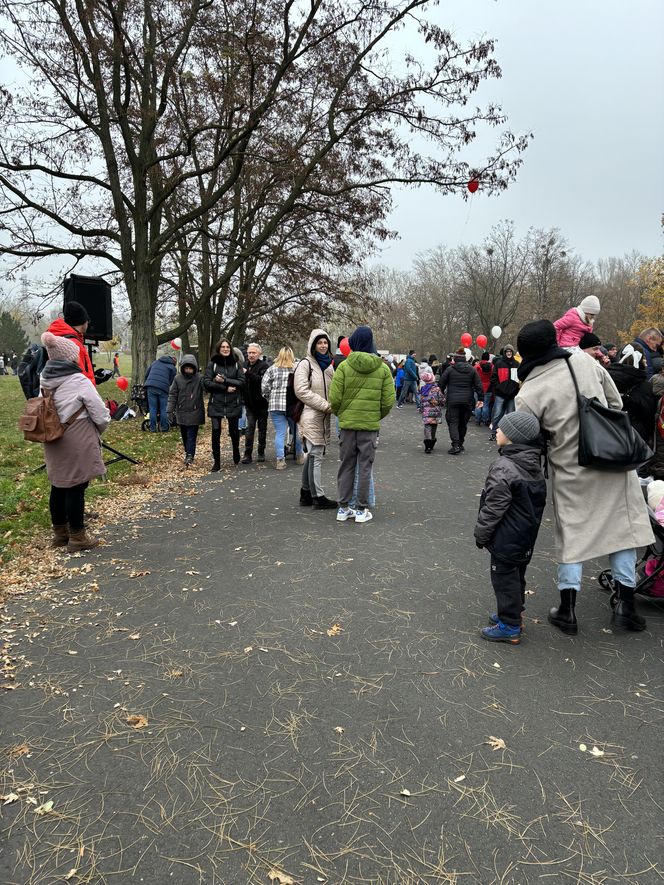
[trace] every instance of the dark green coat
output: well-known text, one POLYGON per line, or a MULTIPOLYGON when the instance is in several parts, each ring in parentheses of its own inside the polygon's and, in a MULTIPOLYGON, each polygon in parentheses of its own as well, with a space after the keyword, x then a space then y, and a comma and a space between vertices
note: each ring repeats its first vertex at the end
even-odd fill
POLYGON ((381 420, 390 412, 395 402, 395 391, 392 376, 387 366, 377 355, 360 352, 353 352, 336 368, 329 392, 329 399, 333 413, 339 417, 340 429, 375 431, 379 430, 381 420))

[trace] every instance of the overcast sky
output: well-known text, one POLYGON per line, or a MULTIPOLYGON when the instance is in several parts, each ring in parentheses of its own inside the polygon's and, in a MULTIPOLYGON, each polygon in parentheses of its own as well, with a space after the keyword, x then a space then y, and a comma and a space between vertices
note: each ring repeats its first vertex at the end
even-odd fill
MULTIPOLYGON (((394 268, 408 269, 416 253, 437 246, 480 242, 494 224, 504 218, 514 219, 519 234, 531 227, 559 227, 577 253, 588 260, 621 255, 635 249, 647 255, 662 254, 664 245, 660 220, 664 207, 664 0, 473 0, 443 0, 432 13, 438 23, 450 29, 459 41, 486 36, 496 39, 496 57, 504 76, 481 87, 475 105, 498 99, 509 118, 509 127, 516 132, 534 132, 516 181, 500 196, 488 198, 477 192, 469 203, 453 196, 441 197, 432 189, 394 191, 395 209, 390 220, 400 239, 385 246, 378 261, 394 268)), ((488 150, 494 132, 484 134, 488 150)))

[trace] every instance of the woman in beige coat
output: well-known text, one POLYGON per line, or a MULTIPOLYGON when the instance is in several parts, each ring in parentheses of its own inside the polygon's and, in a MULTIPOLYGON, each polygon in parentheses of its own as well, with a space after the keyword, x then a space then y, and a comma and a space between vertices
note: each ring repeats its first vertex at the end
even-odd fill
POLYGON ((300 497, 300 506, 312 505, 316 509, 336 508, 337 502, 329 499, 325 496, 321 481, 322 463, 326 448, 330 438, 330 422, 331 406, 327 398, 334 371, 332 363, 331 344, 328 334, 323 329, 314 329, 309 336, 306 357, 297 364, 294 376, 294 393, 304 404, 299 427, 307 457, 303 469, 300 497))
POLYGON ((526 324, 519 334, 517 345, 522 361, 517 374, 523 385, 516 399, 517 410, 531 411, 550 435, 548 452, 558 565, 559 607, 551 609, 549 621, 564 632, 574 634, 578 629, 575 614, 576 595, 581 586, 583 561, 609 555, 618 602, 613 614, 614 625, 631 630, 644 630, 646 621, 636 613, 634 601, 636 548, 651 543, 653 536, 636 471, 598 471, 578 464, 579 423, 577 403, 570 367, 574 372, 581 393, 588 397, 595 397, 603 404, 618 409, 622 406, 620 395, 607 372, 584 352, 572 353, 557 347, 555 327, 547 319, 526 324))

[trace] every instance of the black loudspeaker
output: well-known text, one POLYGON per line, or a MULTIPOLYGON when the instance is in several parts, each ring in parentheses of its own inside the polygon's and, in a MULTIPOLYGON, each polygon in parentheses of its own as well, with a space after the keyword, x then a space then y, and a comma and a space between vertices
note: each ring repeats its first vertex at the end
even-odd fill
POLYGON ((85 337, 90 340, 105 341, 113 339, 111 287, 109 283, 102 278, 81 276, 72 274, 64 280, 64 299, 63 306, 72 301, 80 303, 86 310, 90 318, 90 322, 85 337))

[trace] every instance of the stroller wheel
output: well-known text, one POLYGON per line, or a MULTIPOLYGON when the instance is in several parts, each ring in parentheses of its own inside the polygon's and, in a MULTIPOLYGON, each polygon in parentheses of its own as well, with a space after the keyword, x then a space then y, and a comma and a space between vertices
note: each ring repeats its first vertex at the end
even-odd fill
POLYGON ((614 587, 613 577, 611 571, 607 569, 601 572, 598 577, 598 582, 601 588, 606 591, 613 591, 614 587))
POLYGON ((609 601, 611 609, 615 609, 618 603, 618 596, 616 592, 614 592, 611 596, 609 601))
POLYGON ((149 421, 148 419, 144 419, 141 424, 141 430, 144 431, 148 431, 149 427, 149 421))

